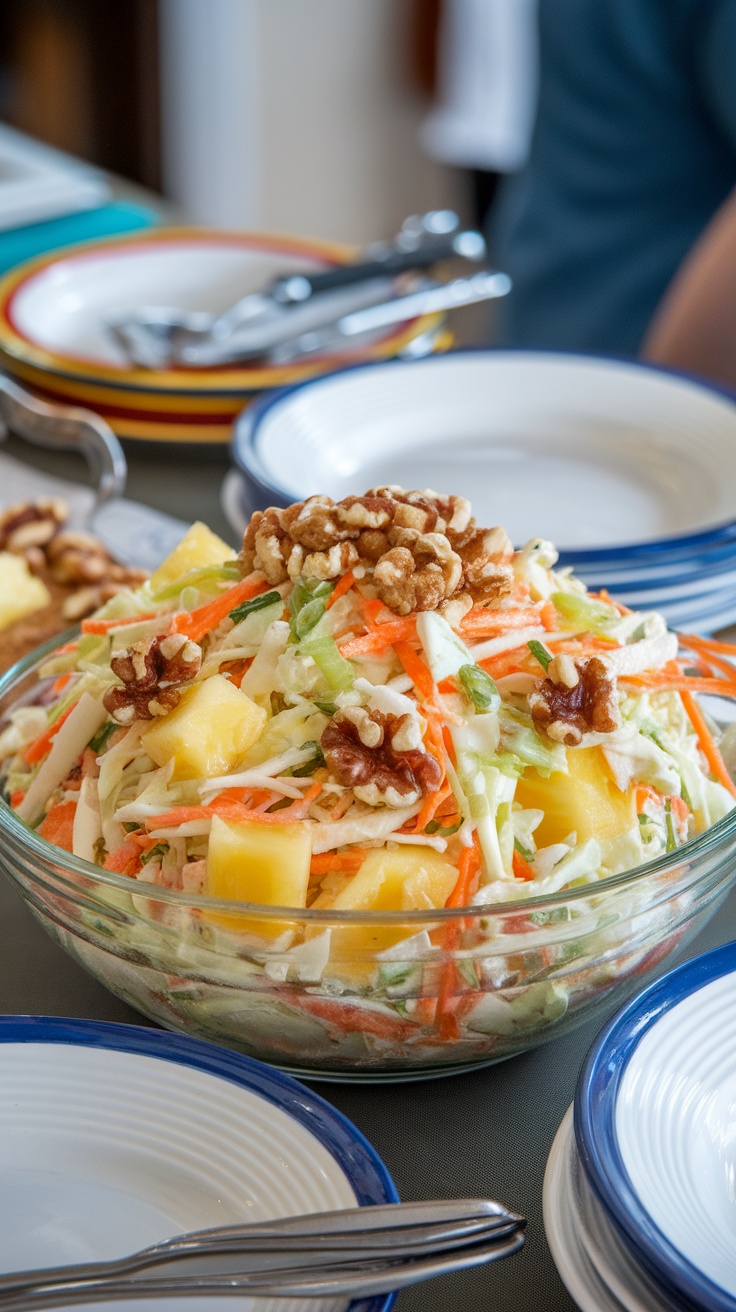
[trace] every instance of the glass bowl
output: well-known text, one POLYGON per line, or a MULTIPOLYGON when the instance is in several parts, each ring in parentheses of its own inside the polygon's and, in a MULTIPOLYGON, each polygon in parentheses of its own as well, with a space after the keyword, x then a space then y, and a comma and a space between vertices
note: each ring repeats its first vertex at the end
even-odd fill
MULTIPOLYGON (((621 875, 534 899, 471 908, 405 912, 340 912, 278 908, 223 901, 164 888, 103 870, 56 848, 27 826, 0 800, 0 863, 36 917, 59 943, 115 994, 163 1026, 218 1042, 302 1076, 336 1080, 380 1081, 426 1078, 492 1064, 555 1037, 638 988, 677 949, 691 940, 726 896, 736 868, 736 811, 671 854, 621 875)), ((58 639, 18 663, 0 681, 0 720, 17 704, 39 699, 39 669, 58 639)))

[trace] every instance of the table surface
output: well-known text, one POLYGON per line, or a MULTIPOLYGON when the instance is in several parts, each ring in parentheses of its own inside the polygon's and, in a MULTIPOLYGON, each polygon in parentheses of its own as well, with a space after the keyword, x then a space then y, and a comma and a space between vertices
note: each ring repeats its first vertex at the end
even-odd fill
MULTIPOLYGON (((404 1200, 458 1196, 494 1196, 528 1217, 528 1237, 523 1251, 498 1265, 437 1280, 400 1294, 395 1312, 488 1312, 493 1307, 502 1312, 571 1312, 574 1306, 558 1276, 545 1241, 541 1209, 542 1184, 546 1160, 555 1132, 571 1099, 585 1054, 601 1023, 601 1019, 547 1045, 492 1068, 433 1081, 375 1086, 320 1083, 314 1087, 360 1128, 383 1158, 404 1200)), ((110 994, 62 951, 36 922, 6 880, 0 878, 0 1011, 7 1014, 41 1014, 143 1024, 151 1023, 110 994)), ((202 518, 230 541, 234 540, 220 508, 219 491, 228 466, 226 450, 197 451, 180 445, 166 451, 129 444, 125 447, 129 463, 128 496, 187 519, 202 518)), ((701 952, 736 936, 736 890, 688 951, 701 952)), ((37 453, 33 460, 53 472, 73 474, 67 457, 37 453)))

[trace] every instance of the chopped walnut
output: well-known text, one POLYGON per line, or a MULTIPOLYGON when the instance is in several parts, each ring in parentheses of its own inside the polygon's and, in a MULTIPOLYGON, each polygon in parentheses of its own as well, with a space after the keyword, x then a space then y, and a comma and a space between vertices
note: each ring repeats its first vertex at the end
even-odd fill
POLYGON ((65 530, 56 534, 49 544, 47 550, 47 556, 52 576, 59 583, 92 583, 100 581, 107 575, 111 562, 110 556, 100 541, 90 534, 80 531, 65 530))
POLYGON ((570 673, 565 665, 561 672, 559 664, 553 672, 555 678, 547 678, 528 698, 534 724, 551 738, 568 746, 577 746, 587 732, 608 733, 620 728, 620 716, 617 702, 615 677, 603 660, 597 657, 573 660, 577 678, 574 684, 569 683, 570 673))
POLYGON ((400 544, 393 547, 376 563, 373 578, 379 597, 391 610, 403 615, 416 611, 435 610, 458 589, 462 573, 462 562, 442 533, 434 532, 423 534, 411 529, 400 529, 400 544))
POLYGON ((202 658, 201 648, 182 634, 170 634, 163 637, 153 637, 132 645, 111 659, 111 668, 125 686, 109 689, 103 699, 104 706, 118 723, 128 725, 139 719, 152 719, 156 716, 165 714, 179 703, 181 695, 178 686, 193 679, 199 671, 202 658))
POLYGON ((68 508, 64 502, 57 498, 43 498, 36 501, 19 503, 10 506, 0 516, 0 549, 22 554, 30 547, 44 547, 68 519, 68 508))
POLYGON ((469 503, 462 497, 442 496, 430 491, 407 492, 398 487, 378 487, 359 497, 351 496, 337 502, 320 495, 284 509, 273 507, 253 515, 246 531, 240 561, 244 573, 260 570, 271 585, 301 576, 323 580, 337 579, 353 568, 373 570, 373 579, 379 598, 397 614, 437 609, 460 597, 465 610, 456 607, 449 614, 462 615, 475 602, 486 604, 508 593, 513 583, 511 544, 502 529, 477 529, 469 503))
POLYGON ((348 708, 333 718, 323 732, 321 743, 326 765, 334 779, 343 786, 352 788, 355 796, 371 805, 384 805, 395 808, 415 804, 422 795, 438 790, 441 778, 440 767, 433 757, 421 749, 421 737, 413 717, 408 713, 400 717, 376 711, 369 712, 363 708, 348 708))
POLYGON ((489 530, 475 529, 453 545, 462 562, 462 588, 479 604, 486 604, 510 593, 513 583, 512 545, 503 529, 496 528, 489 530))

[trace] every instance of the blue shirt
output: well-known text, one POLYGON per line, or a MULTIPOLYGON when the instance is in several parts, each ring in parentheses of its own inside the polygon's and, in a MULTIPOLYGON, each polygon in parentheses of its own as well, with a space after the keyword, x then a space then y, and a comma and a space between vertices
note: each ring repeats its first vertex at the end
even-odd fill
POLYGON ((530 156, 526 169, 506 182, 491 240, 497 264, 511 275, 515 288, 501 307, 501 343, 510 346, 635 354, 656 307, 680 263, 736 182, 736 0, 540 0, 540 101, 530 156))

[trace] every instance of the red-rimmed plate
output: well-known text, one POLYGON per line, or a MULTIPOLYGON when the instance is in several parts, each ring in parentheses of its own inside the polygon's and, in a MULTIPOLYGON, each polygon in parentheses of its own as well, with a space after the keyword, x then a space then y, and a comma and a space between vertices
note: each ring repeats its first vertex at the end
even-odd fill
MULTIPOLYGON (((311 270, 349 261, 355 255, 350 247, 308 239, 184 228, 162 229, 125 238, 91 243, 26 263, 0 280, 0 354, 8 370, 51 395, 82 400, 103 412, 105 407, 146 417, 175 416, 178 423, 203 423, 201 416, 230 414, 233 401, 242 406, 242 396, 325 372, 347 357, 326 356, 301 365, 149 371, 130 367, 105 325, 111 317, 152 304, 219 312, 247 293, 261 289, 274 277, 290 270, 311 270)), ((437 316, 428 316, 401 324, 360 353, 366 358, 382 358, 396 354, 437 322, 437 316)))

